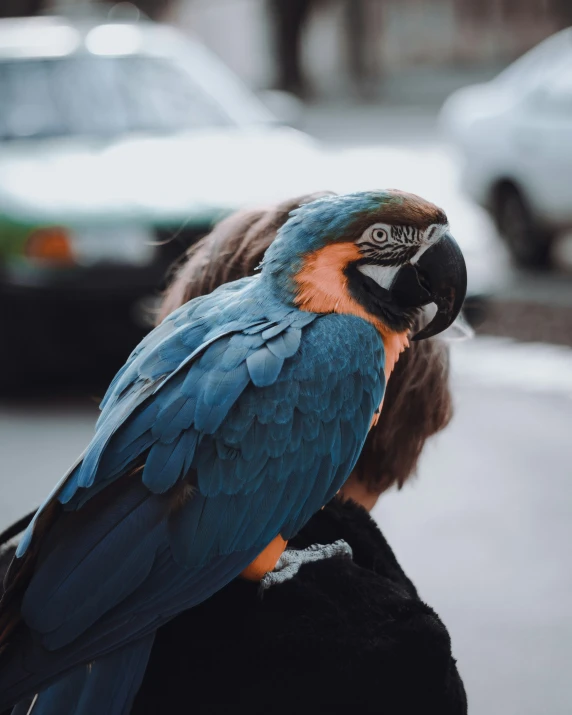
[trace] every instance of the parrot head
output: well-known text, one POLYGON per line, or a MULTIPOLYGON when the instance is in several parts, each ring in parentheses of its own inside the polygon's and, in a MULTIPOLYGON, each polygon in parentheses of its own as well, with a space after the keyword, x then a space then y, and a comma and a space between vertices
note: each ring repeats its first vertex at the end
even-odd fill
POLYGON ((268 276, 283 298, 301 309, 320 313, 335 312, 356 314, 380 325, 386 330, 401 333, 411 330, 422 308, 433 303, 438 310, 430 323, 413 337, 417 340, 434 336, 449 327, 460 312, 466 294, 467 280, 466 266, 460 248, 450 233, 446 215, 440 208, 418 196, 395 190, 383 190, 320 198, 293 211, 264 256, 262 274, 268 276))

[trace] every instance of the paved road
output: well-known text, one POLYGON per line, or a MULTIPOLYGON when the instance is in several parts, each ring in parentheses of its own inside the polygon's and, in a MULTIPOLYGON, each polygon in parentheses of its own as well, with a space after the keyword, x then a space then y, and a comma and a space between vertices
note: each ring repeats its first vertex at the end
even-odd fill
MULTIPOLYGON (((401 492, 384 496, 374 513, 422 596, 435 608, 450 628, 454 650, 469 693, 472 715, 569 715, 572 707, 569 672, 572 655, 572 572, 569 560, 572 540, 572 485, 570 428, 572 424, 572 349, 540 346, 534 349, 500 340, 479 339, 453 346, 454 390, 457 411, 452 425, 427 448, 418 478, 401 492)), ((1 476, 0 528, 37 503, 89 440, 97 410, 89 400, 77 402, 3 405, 0 409, 0 472, 1 476)))

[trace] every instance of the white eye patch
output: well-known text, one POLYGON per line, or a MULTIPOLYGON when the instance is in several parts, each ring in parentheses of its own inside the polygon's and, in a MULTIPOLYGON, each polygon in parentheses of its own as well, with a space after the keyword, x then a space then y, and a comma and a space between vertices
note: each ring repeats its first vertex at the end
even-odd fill
POLYGON ((448 224, 434 224, 429 226, 424 233, 424 238, 419 250, 410 262, 414 265, 420 259, 424 252, 438 241, 443 235, 449 231, 449 227, 448 224))
POLYGON ((400 268, 400 266, 384 266, 369 264, 362 264, 357 267, 360 272, 375 281, 381 288, 390 289, 396 275, 400 268))
POLYGON ((432 224, 424 231, 423 242, 432 245, 438 241, 444 234, 449 232, 449 224, 432 224))

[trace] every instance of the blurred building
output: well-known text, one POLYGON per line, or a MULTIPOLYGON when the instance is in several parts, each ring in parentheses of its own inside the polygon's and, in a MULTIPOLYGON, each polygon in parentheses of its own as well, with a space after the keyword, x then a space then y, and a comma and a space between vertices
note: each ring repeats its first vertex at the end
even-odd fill
MULTIPOLYGON (((442 73, 493 72, 560 28, 572 24, 572 2, 566 0, 340 0, 187 0, 180 0, 171 6, 168 17, 185 28, 193 30, 252 86, 260 88, 275 85, 281 74, 276 64, 287 60, 276 51, 278 34, 272 23, 294 23, 296 18, 288 18, 289 13, 304 14, 300 29, 300 63, 305 80, 312 93, 319 95, 344 92, 356 88, 366 94, 374 94, 382 83, 393 77, 420 74, 437 69, 442 73), (300 13, 300 5, 306 5, 306 12, 300 13), (281 18, 275 10, 282 5, 281 18)), ((292 39, 290 53, 296 52, 292 39)), ((281 88, 295 90, 299 88, 286 86, 281 88)))
MULTIPOLYGON (((132 0, 134 4, 153 19, 165 19, 195 33, 251 86, 257 88, 277 87, 312 96, 358 94, 368 97, 399 93, 399 81, 408 82, 410 93, 422 92, 426 74, 443 76, 444 93, 467 79, 467 74, 490 74, 557 30, 572 23, 572 2, 567 0, 390 0, 132 0)), ((36 13, 56 6, 75 11, 99 4, 94 0, 3 0, 0 4, 0 16, 36 13)))

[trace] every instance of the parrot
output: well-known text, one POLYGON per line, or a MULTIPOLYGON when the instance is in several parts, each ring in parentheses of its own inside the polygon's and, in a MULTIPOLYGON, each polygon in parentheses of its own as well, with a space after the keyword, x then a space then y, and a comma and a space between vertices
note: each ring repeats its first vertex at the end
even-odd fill
POLYGON ((145 671, 156 630, 180 612, 202 602, 239 575, 255 580, 272 571, 291 538, 339 491, 355 466, 369 430, 376 423, 392 368, 410 340, 431 338, 452 325, 461 310, 467 287, 466 264, 442 209, 415 194, 389 189, 321 197, 292 211, 267 251, 255 275, 229 283, 176 309, 142 340, 113 379, 101 403, 94 435, 86 450, 40 506, 22 538, 7 576, 0 611, 0 712, 16 704, 14 713, 41 715, 91 714, 122 715, 129 712, 145 671), (413 336, 418 315, 432 303, 437 310, 427 324, 413 336))

